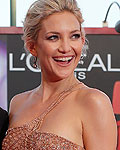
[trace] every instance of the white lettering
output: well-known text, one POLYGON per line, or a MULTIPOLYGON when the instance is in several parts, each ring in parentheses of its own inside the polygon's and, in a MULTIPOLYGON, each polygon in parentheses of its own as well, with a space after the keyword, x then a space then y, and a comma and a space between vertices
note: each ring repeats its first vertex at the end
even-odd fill
POLYGON ((85 68, 76 68, 75 71, 78 71, 76 72, 81 71, 87 71, 87 69, 85 68))
POLYGON ((103 71, 107 71, 104 64, 103 63, 101 57, 100 58, 99 54, 95 54, 92 59, 90 63, 87 71, 91 71, 93 67, 100 68, 98 67, 102 68, 103 71), (97 64, 95 64, 95 63, 97 59, 99 63, 97 64))
POLYGON ((79 71, 78 76, 77 78, 81 80, 87 79, 86 78, 85 72, 80 72, 79 71))
POLYGON ((119 72, 120 72, 120 68, 111 68, 111 63, 112 65, 111 60, 111 54, 108 54, 108 71, 119 72))
POLYGON ((25 53, 22 53, 20 59, 21 60, 23 60, 25 56, 25 53))
MULTIPOLYGON (((99 54, 94 54, 88 66, 87 68, 87 66, 82 68, 81 67, 77 67, 75 70, 75 76, 78 76, 79 80, 80 78, 81 80, 86 78, 85 72, 88 71, 90 72, 93 68, 100 68, 104 71, 107 72, 105 71, 112 72, 120 72, 120 68, 112 68, 112 56, 111 54, 107 54, 107 55, 106 59, 107 58, 106 62, 107 60, 107 65, 106 67, 102 59, 99 54)), ((27 53, 22 53, 20 57, 20 61, 24 61, 22 60, 26 59, 26 65, 30 71, 35 72, 41 72, 41 69, 35 68, 31 65, 30 60, 32 55, 30 53, 27 57, 26 54, 27 53)), ((17 64, 14 61, 14 57, 13 53, 9 53, 9 70, 12 71, 24 71, 26 70, 25 67, 18 67, 14 66, 17 64)))
POLYGON ((13 64, 14 64, 13 61, 13 54, 11 52, 9 55, 9 70, 12 71, 25 71, 25 68, 15 68, 13 64))

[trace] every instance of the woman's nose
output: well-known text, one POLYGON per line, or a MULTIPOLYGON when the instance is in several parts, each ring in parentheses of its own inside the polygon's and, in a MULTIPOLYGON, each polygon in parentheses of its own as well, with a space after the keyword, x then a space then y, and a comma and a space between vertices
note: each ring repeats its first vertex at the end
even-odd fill
POLYGON ((59 52, 64 53, 69 53, 67 52, 71 51, 70 41, 68 40, 62 40, 60 44, 59 51, 59 52))

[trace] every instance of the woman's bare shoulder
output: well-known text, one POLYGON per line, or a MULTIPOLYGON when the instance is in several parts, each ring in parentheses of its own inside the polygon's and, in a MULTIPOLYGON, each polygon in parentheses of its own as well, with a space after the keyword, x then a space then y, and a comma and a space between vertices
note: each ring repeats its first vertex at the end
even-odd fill
POLYGON ((78 91, 77 95, 77 99, 81 106, 81 103, 83 107, 84 106, 86 110, 88 107, 91 107, 103 105, 110 105, 111 107, 111 102, 108 96, 103 92, 98 89, 89 87, 85 85, 83 85, 83 87, 79 90, 78 91))
POLYGON ((34 90, 29 90, 31 91, 27 91, 16 95, 12 98, 10 102, 10 106, 9 110, 10 114, 15 113, 19 108, 20 107, 21 107, 31 94, 33 91, 34 90))

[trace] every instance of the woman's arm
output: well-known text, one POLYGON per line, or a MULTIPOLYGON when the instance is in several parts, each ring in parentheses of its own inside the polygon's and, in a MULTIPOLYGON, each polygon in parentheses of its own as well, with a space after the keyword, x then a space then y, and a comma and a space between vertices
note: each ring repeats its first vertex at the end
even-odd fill
POLYGON ((83 129, 83 139, 85 147, 86 150, 116 150, 117 140, 117 128, 115 119, 110 101, 108 97, 103 93, 98 90, 94 89, 90 89, 87 93, 85 98, 83 101, 82 117, 83 129))

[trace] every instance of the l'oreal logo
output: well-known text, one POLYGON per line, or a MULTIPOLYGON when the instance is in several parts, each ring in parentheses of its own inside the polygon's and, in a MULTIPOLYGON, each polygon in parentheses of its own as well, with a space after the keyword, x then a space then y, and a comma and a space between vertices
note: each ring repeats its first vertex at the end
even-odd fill
MULTIPOLYGON (((103 72, 120 72, 120 68, 113 68, 112 65, 112 56, 111 54, 107 54, 106 57, 106 63, 107 61, 106 66, 104 63, 100 55, 101 54, 94 54, 87 67, 83 68, 82 69, 82 65, 81 67, 77 67, 75 70, 75 74, 76 76, 76 71, 79 77, 79 79, 83 79, 82 80, 86 78, 85 73, 85 72, 89 72, 93 70, 91 69, 95 69, 99 68, 102 69, 103 72)), ((9 53, 9 71, 26 71, 26 70, 25 66, 17 67, 15 61, 14 63, 15 58, 14 60, 14 55, 13 53, 9 53)), ((40 71, 42 70, 38 69, 33 68, 33 67, 30 62, 32 55, 30 54, 26 56, 25 52, 24 54, 23 52, 20 57, 19 61, 23 61, 25 58, 26 65, 29 70, 33 72, 42 72, 40 71)))

